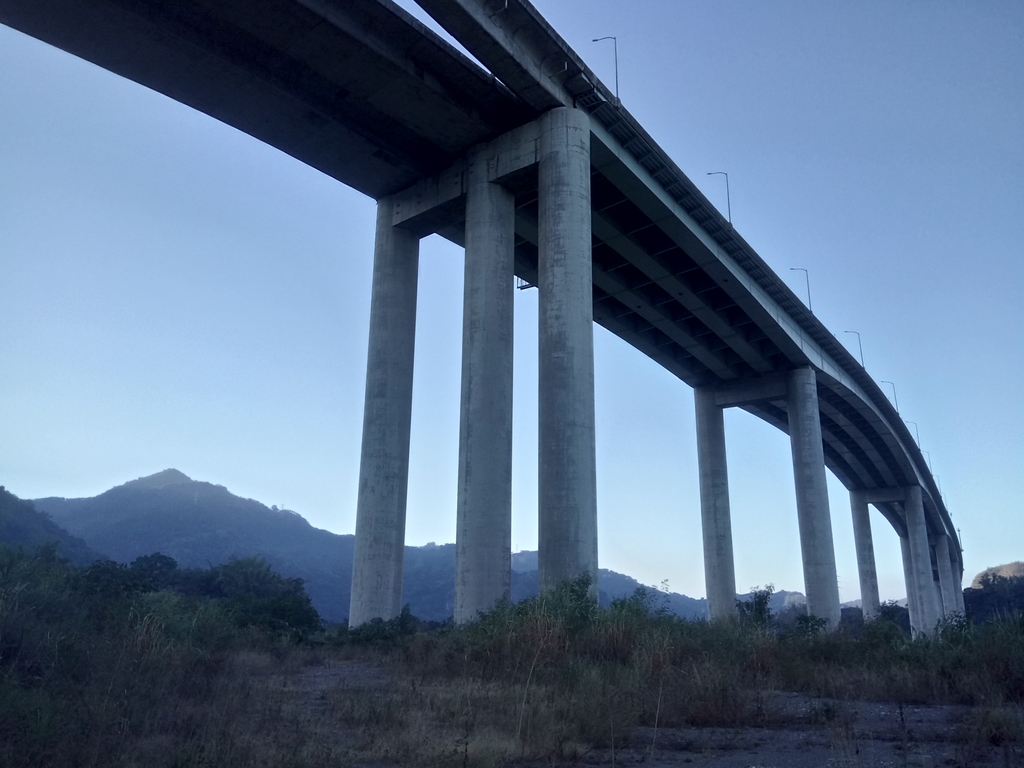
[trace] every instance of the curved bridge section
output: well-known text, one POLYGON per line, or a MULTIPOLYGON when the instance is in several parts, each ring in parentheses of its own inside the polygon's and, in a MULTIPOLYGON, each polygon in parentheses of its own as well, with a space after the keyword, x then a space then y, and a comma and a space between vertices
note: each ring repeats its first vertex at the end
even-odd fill
POLYGON ((247 132, 379 201, 351 624, 396 614, 400 608, 418 239, 435 231, 467 248, 458 524, 457 621, 468 620, 508 592, 511 479, 511 316, 513 274, 541 289, 540 566, 545 586, 598 568, 593 425, 592 320, 624 339, 695 388, 708 607, 714 619, 732 615, 735 595, 722 408, 740 407, 791 434, 808 610, 835 623, 840 613, 824 469, 827 465, 850 491, 864 612, 877 613, 879 601, 867 504, 876 504, 901 537, 912 624, 926 634, 944 614, 962 610, 962 558, 952 523, 922 454, 879 386, 719 213, 526 0, 418 0, 487 70, 461 54, 388 0, 0 0, 1 22, 149 87, 247 132))

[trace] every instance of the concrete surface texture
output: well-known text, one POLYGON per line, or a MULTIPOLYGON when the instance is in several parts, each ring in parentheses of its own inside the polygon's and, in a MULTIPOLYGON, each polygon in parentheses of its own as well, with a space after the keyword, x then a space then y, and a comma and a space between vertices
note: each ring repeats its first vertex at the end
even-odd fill
POLYGON ((467 169, 466 232, 460 435, 457 506, 455 622, 461 623, 474 619, 479 612, 489 610, 498 600, 509 597, 511 560, 512 435, 513 379, 514 195, 503 187, 487 180, 487 155, 473 154, 467 169))
POLYGON ((367 371, 350 615, 349 624, 354 627, 374 618, 390 619, 400 614, 407 496, 418 268, 419 238, 404 230, 391 226, 392 206, 387 198, 378 202, 367 371))
POLYGON ((698 388, 694 390, 701 513, 704 553, 704 565, 709 617, 712 622, 737 615, 735 574, 729 496, 727 460, 723 409, 716 404, 714 392, 707 388, 698 388))
POLYGON ((824 619, 833 627, 838 625, 841 613, 820 426, 815 371, 809 367, 792 370, 789 375, 787 402, 796 494, 807 608, 809 614, 824 619))
POLYGON ((539 566, 541 589, 548 589, 586 573, 592 577, 592 589, 597 590, 597 529, 590 184, 590 120, 582 110, 558 107, 541 117, 539 169, 539 566))
POLYGON ((913 588, 919 612, 919 625, 917 629, 921 634, 928 635, 934 631, 942 615, 940 599, 934 583, 932 568, 931 549, 929 545, 921 491, 920 487, 914 486, 906 489, 905 507, 910 559, 914 580, 913 588))
POLYGON ((850 491, 855 546, 857 555, 858 572, 861 594, 861 608, 865 619, 877 618, 879 611, 880 601, 868 503, 863 492, 850 491))

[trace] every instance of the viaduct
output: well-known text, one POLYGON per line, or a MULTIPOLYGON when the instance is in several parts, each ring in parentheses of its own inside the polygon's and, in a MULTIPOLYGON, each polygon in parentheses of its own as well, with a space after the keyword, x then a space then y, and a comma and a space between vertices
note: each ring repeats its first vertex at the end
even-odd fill
POLYGON ((592 324, 598 322, 694 388, 707 600, 712 621, 735 613, 735 590, 723 409, 738 406, 790 434, 808 612, 836 624, 840 607, 825 469, 829 468, 849 490, 864 615, 876 616, 879 601, 868 506, 874 504, 900 537, 912 627, 917 634, 929 634, 944 615, 963 610, 961 551, 947 510, 920 450, 879 386, 719 213, 527 0, 417 0, 486 70, 387 0, 0 0, 0 22, 180 101, 273 146, 378 201, 350 625, 396 616, 400 609, 407 485, 419 239, 434 232, 466 248, 457 529, 456 622, 468 621, 510 592, 513 295, 515 277, 539 288, 539 565, 542 590, 598 568, 592 324))

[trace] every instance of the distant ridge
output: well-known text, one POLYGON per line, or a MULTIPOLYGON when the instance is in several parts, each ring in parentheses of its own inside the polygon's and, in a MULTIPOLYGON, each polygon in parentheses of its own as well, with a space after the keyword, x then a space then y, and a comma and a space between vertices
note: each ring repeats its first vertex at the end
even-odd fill
POLYGON ((171 485, 175 485, 195 482, 185 474, 173 468, 170 468, 149 476, 139 478, 125 483, 122 487, 149 488, 157 489, 166 487, 171 485))
POLYGON ((55 545, 58 554, 67 558, 76 565, 84 565, 103 557, 93 550, 80 538, 73 536, 52 520, 49 515, 37 509, 33 503, 19 498, 0 485, 0 543, 28 551, 33 551, 44 545, 55 545))
POLYGON ((990 567, 982 571, 975 576, 971 583, 971 589, 981 589, 983 580, 987 577, 997 577, 1011 578, 1024 576, 1024 562, 1018 561, 990 567))
MULTIPOLYGON (((234 557, 261 556, 283 576, 302 578, 315 607, 328 622, 343 622, 348 618, 354 538, 315 528, 297 513, 233 495, 225 487, 192 479, 178 470, 171 468, 124 483, 95 497, 75 499, 53 498, 38 499, 33 503, 71 533, 117 561, 129 563, 137 557, 159 552, 172 557, 183 567, 207 567, 221 564, 234 557)), ((406 547, 402 596, 414 615, 427 620, 445 620, 452 616, 454 601, 455 544, 429 544, 422 547, 406 547)), ((512 554, 512 599, 516 602, 538 593, 537 552, 525 551, 512 554)), ((706 600, 649 588, 655 605, 687 619, 707 618, 706 600)), ((603 569, 599 573, 600 602, 631 596, 643 584, 626 575, 603 569)), ((801 592, 776 591, 771 604, 773 612, 805 601, 801 592)))

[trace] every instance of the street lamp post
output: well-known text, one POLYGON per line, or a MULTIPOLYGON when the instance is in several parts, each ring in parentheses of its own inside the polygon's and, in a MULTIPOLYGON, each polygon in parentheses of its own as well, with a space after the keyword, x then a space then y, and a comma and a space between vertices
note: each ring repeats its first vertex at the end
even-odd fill
POLYGON ((905 420, 904 418, 905 423, 911 424, 915 427, 915 431, 917 443, 920 449, 921 444, 918 425, 917 422, 913 421, 905 420))
POLYGON ((729 184, 729 177, 727 172, 708 172, 707 175, 723 175, 725 178, 727 190, 727 215, 730 226, 731 224, 731 196, 729 184))
POLYGON ((808 300, 807 304, 809 311, 813 312, 811 300, 811 294, 809 282, 809 273, 807 269, 803 268, 790 268, 791 271, 800 271, 804 272, 805 276, 805 280, 808 300))
POLYGON ((619 91, 618 62, 617 55, 617 38, 614 36, 604 36, 592 40, 592 42, 597 42, 609 39, 613 41, 613 47, 615 71, 615 88, 616 106, 620 106, 619 91))
POLYGON ((861 339, 861 334, 856 331, 844 331, 844 333, 853 334, 857 336, 858 340, 858 344, 860 359, 861 364, 863 369, 865 367, 864 362, 863 351, 861 339))
POLYGON ((930 452, 926 451, 922 449, 921 451, 927 458, 929 469, 932 470, 932 463, 931 459, 930 452))
POLYGON ((891 381, 884 380, 880 380, 880 383, 887 383, 891 385, 893 392, 893 398, 896 411, 899 413, 898 401, 895 384, 891 381))

